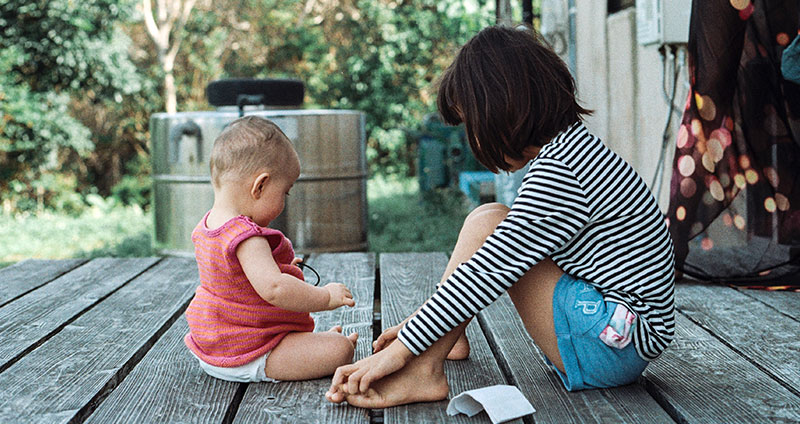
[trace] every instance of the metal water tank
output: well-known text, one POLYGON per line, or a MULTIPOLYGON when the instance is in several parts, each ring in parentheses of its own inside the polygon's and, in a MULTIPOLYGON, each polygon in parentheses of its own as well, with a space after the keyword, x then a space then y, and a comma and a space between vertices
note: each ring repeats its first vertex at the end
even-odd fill
MULTIPOLYGON (((256 115, 269 119, 279 126, 292 142, 301 161, 301 174, 287 200, 284 212, 269 226, 280 230, 291 240, 297 253, 331 251, 358 251, 367 249, 367 220, 365 138, 365 117, 364 112, 349 110, 251 108, 243 110, 245 115, 256 115)), ((164 113, 156 113, 150 118, 154 188, 155 238, 158 250, 164 254, 189 256, 193 254, 190 233, 213 204, 213 192, 210 180, 209 158, 213 142, 225 126, 240 116, 239 109, 222 107, 215 111, 164 113)))

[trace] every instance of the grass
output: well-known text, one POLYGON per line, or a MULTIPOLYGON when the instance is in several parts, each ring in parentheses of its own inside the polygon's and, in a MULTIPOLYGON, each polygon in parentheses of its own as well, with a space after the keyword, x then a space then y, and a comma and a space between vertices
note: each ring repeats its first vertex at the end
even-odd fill
POLYGON ((27 258, 57 259, 83 257, 116 256, 150 256, 155 253, 151 247, 152 219, 150 214, 145 212, 138 206, 116 206, 112 207, 92 207, 80 216, 71 216, 51 213, 17 216, 0 215, 0 263, 7 265, 27 258))
MULTIPOLYGON (((121 206, 108 202, 99 202, 80 216, 72 216, 49 213, 12 216, 0 214, 0 268, 28 258, 55 259, 84 257, 91 258, 104 256, 121 257, 153 256, 157 254, 152 246, 153 221, 151 212, 146 212, 137 206, 121 206)), ((441 189, 421 195, 416 179, 374 178, 368 181, 368 199, 369 205, 368 228, 369 250, 374 252, 437 251, 451 251, 456 241, 460 227, 467 213, 461 193, 451 189, 441 189)))
POLYGON ((463 221, 469 210, 464 206, 464 196, 455 189, 439 189, 421 195, 416 179, 387 179, 373 178, 368 183, 368 206, 369 210, 368 227, 369 250, 375 252, 399 252, 452 251, 463 221))

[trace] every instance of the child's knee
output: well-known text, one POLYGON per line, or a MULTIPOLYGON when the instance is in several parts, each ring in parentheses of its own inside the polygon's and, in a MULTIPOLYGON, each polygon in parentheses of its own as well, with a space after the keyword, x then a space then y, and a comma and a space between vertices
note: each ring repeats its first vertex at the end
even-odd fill
POLYGON ((505 219, 510 209, 502 203, 487 203, 479 206, 470 212, 470 213, 465 220, 462 229, 462 231, 466 229, 472 231, 476 229, 483 228, 487 229, 491 233, 497 225, 505 219))
POLYGON ((355 349, 353 344, 346 336, 339 334, 335 339, 335 345, 333 351, 336 356, 336 362, 344 364, 345 363, 351 363, 354 355, 355 349))

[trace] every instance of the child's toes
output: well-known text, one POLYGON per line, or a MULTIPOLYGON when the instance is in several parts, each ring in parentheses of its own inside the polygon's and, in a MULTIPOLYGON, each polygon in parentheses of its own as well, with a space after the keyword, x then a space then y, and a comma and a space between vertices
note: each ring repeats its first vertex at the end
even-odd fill
POLYGON ((359 334, 354 332, 355 333, 349 334, 351 335, 346 336, 351 343, 355 346, 359 336, 359 334))
POLYGON ((332 332, 341 333, 342 331, 342 326, 340 325, 336 325, 332 327, 327 331, 332 332))

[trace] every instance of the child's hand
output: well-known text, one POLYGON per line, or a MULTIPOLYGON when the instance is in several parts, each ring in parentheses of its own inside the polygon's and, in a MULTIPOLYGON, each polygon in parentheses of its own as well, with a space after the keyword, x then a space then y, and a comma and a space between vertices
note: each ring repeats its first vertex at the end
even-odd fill
POLYGON ((299 263, 303 262, 303 259, 298 257, 297 257, 292 260, 291 265, 296 266, 298 266, 299 263))
POLYGON ((345 305, 351 307, 355 305, 352 294, 348 288, 342 284, 338 283, 329 283, 322 288, 327 290, 329 294, 328 310, 332 310, 345 305))
POLYGON ((402 328, 407 320, 395 326, 389 328, 383 331, 376 341, 373 342, 373 353, 377 353, 390 344, 396 339, 399 332, 402 328))

